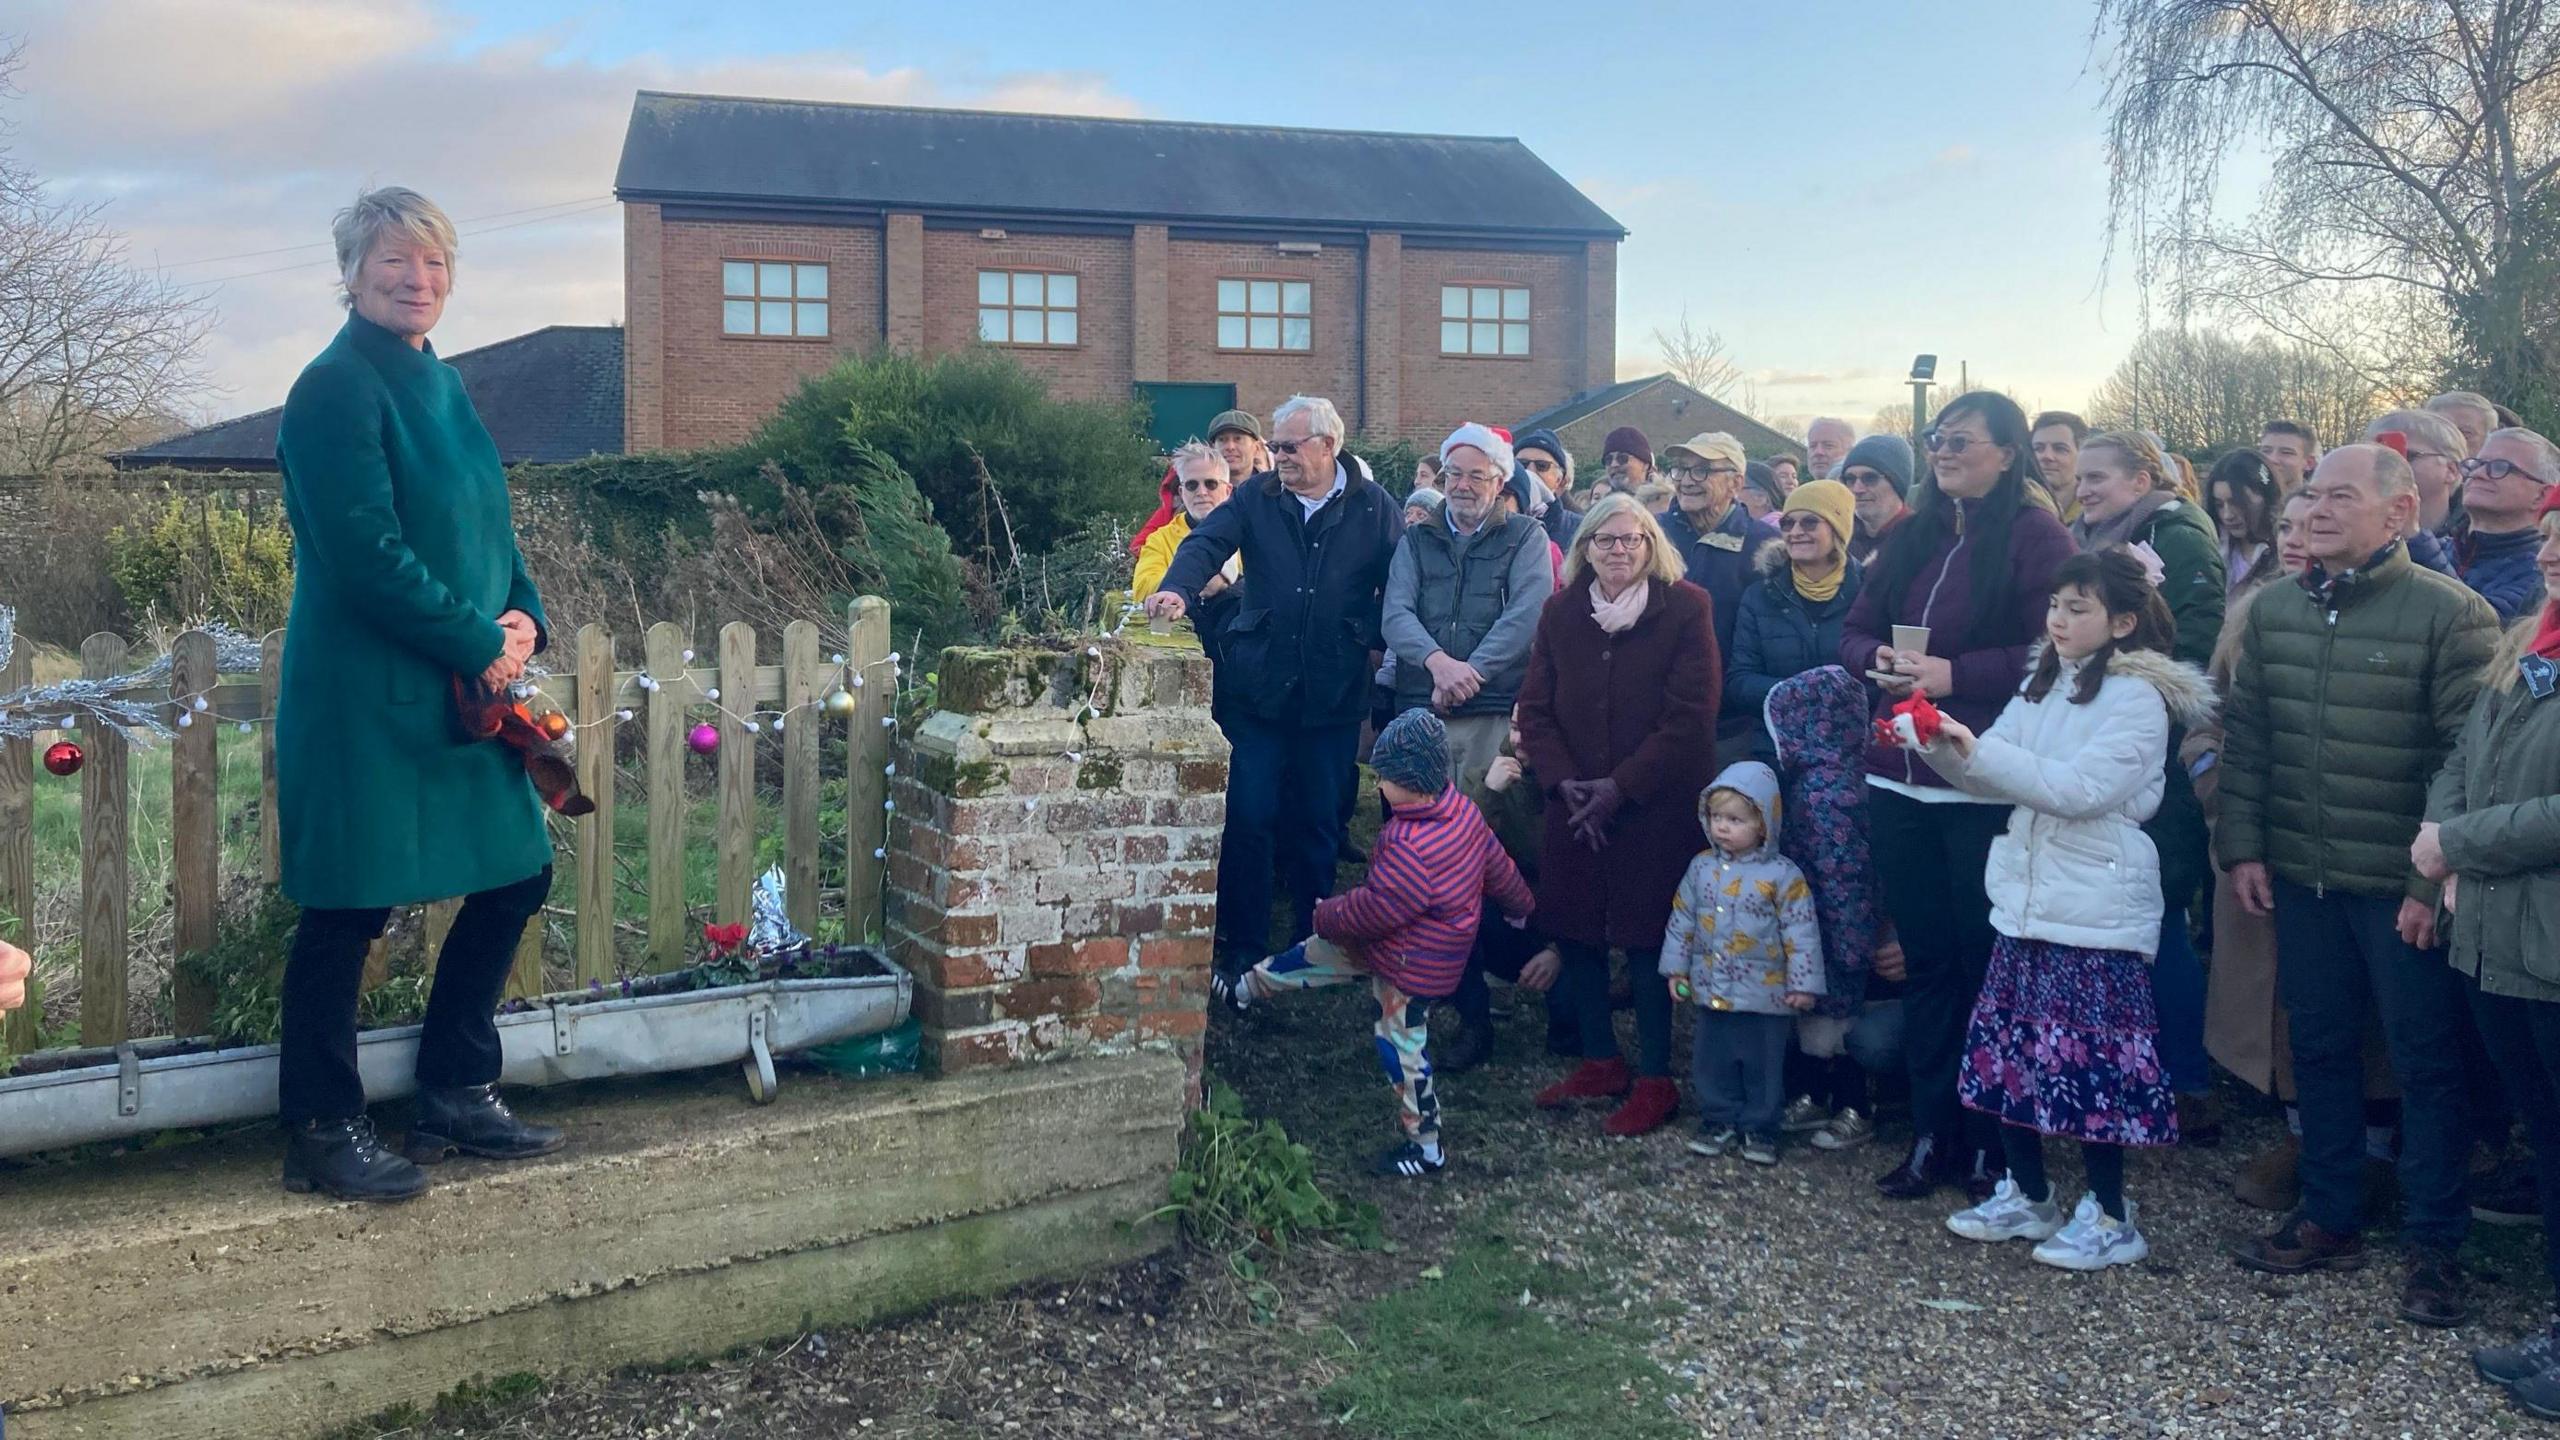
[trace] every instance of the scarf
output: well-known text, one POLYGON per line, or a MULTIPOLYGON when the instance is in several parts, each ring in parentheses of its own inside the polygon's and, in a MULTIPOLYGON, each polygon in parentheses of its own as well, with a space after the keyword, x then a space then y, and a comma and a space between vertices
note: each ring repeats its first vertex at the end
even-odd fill
POLYGON ((1649 582, 1639 580, 1614 601, 1604 599, 1600 584, 1595 577, 1590 590, 1593 620, 1605 634, 1615 634, 1625 631, 1637 622, 1646 610, 1650 587, 1649 582))
POLYGON ((2154 489, 2111 520, 2093 523, 2084 516, 2068 527, 2083 552, 2093 552, 2114 544, 2124 543, 2162 509, 2180 499, 2174 491, 2154 489))
POLYGON ((1805 601, 1812 604, 1823 604, 1835 598, 1843 585, 1848 562, 1845 549, 1834 549, 1826 570, 1811 571, 1791 563, 1790 567, 1796 592, 1805 601))
POLYGON ((2333 608, 2341 586, 2352 581, 2359 575, 2384 561, 2394 550, 2402 547, 2402 540, 2394 539, 2370 556, 2363 565, 2332 574, 2316 561, 2303 572, 2298 581, 2322 609, 2333 608))
POLYGON ((2530 652, 2549 660, 2560 663, 2560 601, 2553 601, 2545 608, 2539 629, 2531 641, 2530 652))

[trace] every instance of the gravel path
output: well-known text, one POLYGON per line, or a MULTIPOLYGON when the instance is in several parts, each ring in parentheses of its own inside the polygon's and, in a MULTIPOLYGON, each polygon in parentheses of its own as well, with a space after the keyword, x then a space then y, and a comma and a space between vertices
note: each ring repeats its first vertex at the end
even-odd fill
MULTIPOLYGON (((1839 1156, 1792 1148, 1774 1171, 1689 1156, 1687 1121, 1638 1142, 1605 1141, 1596 1111, 1544 1115, 1528 1099, 1558 1068, 1539 1055, 1527 1009, 1507 1027, 1505 1060, 1442 1084, 1456 1162, 1440 1182, 1396 1187, 1355 1175, 1386 1137, 1391 1100, 1375 1079, 1360 995, 1305 996, 1282 1014, 1213 1030, 1212 1059, 1256 1111, 1282 1118, 1347 1190, 1380 1200, 1396 1250, 1385 1255, 1302 1249, 1277 1270, 1262 1318, 1213 1257, 1180 1256, 857 1332, 816 1335, 683 1371, 572 1383, 482 1415, 402 1433, 483 1436, 1310 1436, 1343 1434, 1316 1396, 1330 1378, 1319 1339, 1364 1299, 1417 1280, 1458 1235, 1496 1227, 1550 1262, 1594 1275, 1679 1387, 1673 1404, 1699 1435, 1866 1437, 2452 1437, 2560 1434, 2527 1418, 2470 1375, 2468 1347, 2519 1332, 2548 1300, 2535 1233, 2483 1228, 2468 1251, 2476 1318, 2459 1332, 2424 1332, 2393 1319, 2400 1268, 2386 1237, 2366 1272, 2277 1281, 2238 1271, 2221 1247, 2268 1218, 2229 1199, 2229 1175, 2277 1131, 2271 1114, 2238 1119, 2220 1150, 2137 1156, 2128 1177, 2154 1257, 2134 1269, 2076 1277, 2033 1264, 2024 1245, 1989 1247, 1955 1239, 1941 1225, 1960 1195, 1902 1206, 1876 1198, 1870 1180, 1893 1161, 1887 1142, 1839 1156)), ((2076 1158, 2056 1146, 2056 1185, 2077 1186, 2076 1158)))

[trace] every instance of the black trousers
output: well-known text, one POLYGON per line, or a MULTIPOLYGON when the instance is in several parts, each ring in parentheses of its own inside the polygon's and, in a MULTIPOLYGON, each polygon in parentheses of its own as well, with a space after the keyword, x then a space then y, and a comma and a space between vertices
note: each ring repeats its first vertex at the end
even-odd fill
POLYGON ((1996 935, 1990 923, 1985 871, 1992 842, 2007 828, 2011 807, 1978 803, 1931 803, 1870 786, 1871 845, 1887 911, 1904 949, 1907 971, 1904 1004, 1904 1042, 1915 1136, 1933 1139, 1941 1156, 1959 1157, 1966 1148, 2000 1154, 1996 1127, 1986 1116, 1963 1109, 1957 1097, 1958 1072, 1970 1013, 1982 986, 1996 935))
POLYGON ((2486 994, 2471 977, 2463 977, 2470 1007, 2489 1055, 2498 1066, 2508 1097, 2530 1126, 2544 1226, 2546 1268, 2556 1297, 2560 1297, 2560 1004, 2486 994))
MULTIPOLYGON (((367 1103, 357 1061, 357 1016, 365 953, 386 926, 389 909, 314 909, 304 909, 290 951, 283 987, 279 1111, 285 1125, 361 1116, 367 1103)), ((549 894, 553 872, 547 865, 536 877, 466 897, 438 957, 415 1070, 420 1089, 446 1089, 494 1083, 503 1058, 493 1017, 525 926, 549 894)))

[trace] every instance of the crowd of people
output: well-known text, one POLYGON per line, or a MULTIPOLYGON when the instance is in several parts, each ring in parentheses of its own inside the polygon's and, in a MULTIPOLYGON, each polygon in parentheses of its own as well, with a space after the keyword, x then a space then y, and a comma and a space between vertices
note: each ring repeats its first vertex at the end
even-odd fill
MULTIPOLYGON (((1971 391, 1938 412, 1921 447, 1822 418, 1797 451, 1755 458, 1723 432, 1660 446, 1621 426, 1586 482, 1557 435, 1460 424, 1395 499, 1354 453, 1331 403, 1298 396, 1270 418, 1232 411, 1178 456, 1134 589, 1151 614, 1191 618, 1215 666, 1215 715, 1233 743, 1213 993, 1243 1015, 1293 990, 1366 979, 1378 999, 1377 1048, 1403 1122, 1378 1171, 1420 1178, 1449 1164, 1435 1077, 1480 1065, 1493 1049, 1492 981, 1544 997, 1547 1050, 1572 1062, 1539 1106, 1603 1105, 1607 1135, 1645 1135, 1695 1106, 1697 1154, 1775 1166, 1792 1144, 1839 1153, 1876 1141, 1879 1099, 1907 1106, 1909 1135, 1877 1190, 1900 1201, 1961 1192, 1946 1229, 2072 1271, 2127 1265, 2148 1255, 2125 1152, 2219 1143, 2216 1067, 2283 1103, 2287 1138, 2240 1168, 2236 1196, 2285 1217, 2230 1246, 2240 1267, 2285 1275, 2365 1264, 2364 1229, 2397 1206, 2404 1320, 2452 1327, 2469 1314, 2456 1252, 2474 1218, 2542 1225, 2560 1297, 2560 724, 2560 452, 2487 398, 2459 391, 2385 414, 2335 448, 2286 418, 2203 470, 2150 435, 1971 391), (1365 736, 1385 818, 1358 888, 1332 895, 1365 736), (2046 1170, 2047 1139, 2076 1141, 2086 1190, 2073 1202, 2046 1170), (1686 1101, 1671 1061, 1679 1009, 1694 1010, 1686 1101), (1457 1032, 1435 1064, 1426 1020, 1444 1002, 1457 1032), (1275 882, 1288 896, 1286 946, 1272 946, 1275 882)), ((2533 1414, 2560 1419, 2560 1321, 2474 1359, 2533 1414)))

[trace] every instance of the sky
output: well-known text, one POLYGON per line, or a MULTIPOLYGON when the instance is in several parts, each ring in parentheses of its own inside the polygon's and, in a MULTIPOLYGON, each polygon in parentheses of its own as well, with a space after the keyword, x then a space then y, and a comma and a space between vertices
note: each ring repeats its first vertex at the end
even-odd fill
POLYGON ((447 354, 548 324, 621 320, 621 219, 610 186, 634 91, 641 88, 1285 125, 1516 136, 1629 228, 1619 274, 1619 376, 1660 370, 1649 334, 1681 317, 1721 335, 1769 420, 1838 412, 1860 422, 1910 394, 1900 380, 1919 351, 2037 406, 2078 407, 2138 335, 2139 299, 2123 256, 2109 279, 2101 77, 2089 53, 2089 8, 2057 0, 1971 0, 1960 7, 1889 0, 1431 5, 1300 0, 1275 24, 1193 3, 1044 4, 629 0, 6 0, 0 27, 27 47, 5 143, 63 199, 102 203, 137 263, 157 267, 214 306, 202 419, 272 406, 336 326, 328 216, 365 184, 404 183, 435 197, 462 225, 457 291, 436 338, 447 354))

